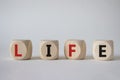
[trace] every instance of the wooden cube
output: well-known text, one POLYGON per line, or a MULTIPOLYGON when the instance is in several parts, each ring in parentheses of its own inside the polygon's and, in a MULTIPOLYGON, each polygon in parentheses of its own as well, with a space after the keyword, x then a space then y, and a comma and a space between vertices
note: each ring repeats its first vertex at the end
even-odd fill
POLYGON ((109 60, 113 59, 113 41, 111 40, 98 40, 94 42, 93 47, 93 57, 97 60, 109 60))
POLYGON ((42 59, 51 60, 58 59, 59 55, 59 44, 58 40, 41 40, 40 45, 40 56, 42 59))
POLYGON ((11 56, 15 59, 17 60, 21 60, 30 59, 32 55, 32 42, 29 40, 13 40, 10 45, 11 56))
POLYGON ((64 47, 64 51, 66 58, 71 59, 84 59, 86 55, 86 44, 84 40, 67 40, 65 43, 64 47))

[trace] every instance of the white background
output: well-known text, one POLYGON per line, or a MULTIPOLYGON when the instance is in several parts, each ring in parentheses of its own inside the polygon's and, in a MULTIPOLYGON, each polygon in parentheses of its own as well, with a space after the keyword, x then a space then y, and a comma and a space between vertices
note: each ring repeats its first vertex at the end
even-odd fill
POLYGON ((120 29, 119 31, 120 23, 120 0, 0 0, 0 80, 48 80, 46 79, 55 80, 66 80, 64 79, 71 80, 106 80, 120 80, 120 45, 120 29), (10 41, 14 39, 28 39, 32 40, 33 44, 33 55, 31 60, 19 61, 13 60, 10 56, 9 48, 10 42, 10 41), (65 59, 64 54, 64 42, 68 39, 83 39, 86 41, 87 47, 87 56, 85 60, 69 60, 65 59), (94 40, 99 40, 97 39, 102 39, 106 40, 106 39, 115 41, 114 42, 114 56, 115 54, 114 60, 110 61, 95 61, 92 56, 92 45, 94 40), (58 60, 54 60, 50 61, 44 60, 39 59, 39 46, 40 40, 44 40, 43 39, 53 39, 59 40, 60 44, 60 59, 58 60))

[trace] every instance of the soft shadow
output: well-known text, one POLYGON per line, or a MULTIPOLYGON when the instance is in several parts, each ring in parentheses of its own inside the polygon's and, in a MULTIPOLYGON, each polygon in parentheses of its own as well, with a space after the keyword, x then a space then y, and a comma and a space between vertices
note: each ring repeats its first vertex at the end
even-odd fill
POLYGON ((64 56, 59 56, 58 60, 69 60, 64 56))
POLYGON ((41 58, 37 56, 35 56, 30 59, 32 60, 41 60, 41 58))
MULTIPOLYGON (((35 56, 30 59, 32 60, 48 60, 46 59, 41 59, 40 57, 36 56, 35 56)), ((59 56, 58 59, 53 59, 56 60, 69 60, 64 57, 66 56, 59 56)))
MULTIPOLYGON (((120 56, 115 56, 114 55, 113 60, 110 61, 120 61, 120 56)), ((70 60, 68 59, 64 56, 59 56, 59 58, 55 60, 70 60)), ((84 60, 94 60, 93 56, 86 56, 84 60)), ((42 60, 40 57, 36 56, 35 56, 30 59, 31 60, 42 60)), ((22 61, 23 61, 23 60, 22 59, 22 61)))
POLYGON ((116 61, 120 60, 120 56, 114 56, 113 58, 113 62, 115 60, 116 61))
POLYGON ((93 60, 93 56, 86 56, 85 60, 93 60))
MULTIPOLYGON (((112 60, 109 61, 120 61, 120 56, 114 56, 112 60)), ((94 60, 93 56, 86 56, 85 60, 94 60)))

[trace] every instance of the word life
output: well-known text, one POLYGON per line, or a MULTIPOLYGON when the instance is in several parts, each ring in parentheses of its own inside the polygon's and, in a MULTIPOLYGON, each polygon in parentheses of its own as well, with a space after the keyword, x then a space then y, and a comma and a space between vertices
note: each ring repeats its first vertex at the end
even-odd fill
MULTIPOLYGON (((85 59, 86 55, 86 42, 83 40, 76 40, 72 39, 74 40, 69 40, 65 41, 64 48, 64 53, 66 58, 68 59, 72 59, 74 60, 79 59, 79 60, 81 59, 85 59)), ((24 60, 31 59, 32 55, 32 44, 31 40, 13 40, 10 45, 10 49, 12 57, 17 60, 24 60)), ((96 40, 95 42, 94 40, 93 47, 93 55, 94 59, 99 60, 109 60, 113 59, 113 41, 111 40, 96 40)), ((41 59, 54 60, 59 58, 59 41, 57 40, 41 40, 40 45, 40 57, 41 59)))

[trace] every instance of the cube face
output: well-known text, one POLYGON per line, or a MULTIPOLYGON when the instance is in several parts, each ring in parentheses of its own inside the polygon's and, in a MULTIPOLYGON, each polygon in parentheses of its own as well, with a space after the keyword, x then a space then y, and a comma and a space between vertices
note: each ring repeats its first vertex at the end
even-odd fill
POLYGON ((113 41, 111 40, 103 40, 99 41, 95 41, 93 45, 93 57, 97 60, 104 60, 102 61, 106 60, 110 60, 113 59, 113 41))
POLYGON ((40 57, 43 59, 53 60, 58 58, 59 56, 59 44, 58 40, 42 40, 40 43, 40 57))
POLYGON ((65 42, 64 51, 66 58, 71 59, 84 59, 86 54, 86 48, 85 41, 83 40, 68 40, 65 42))
POLYGON ((32 42, 29 40, 13 40, 10 45, 11 56, 15 59, 20 60, 26 59, 30 59, 32 55, 32 42))

